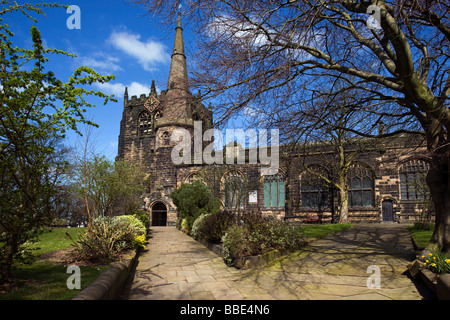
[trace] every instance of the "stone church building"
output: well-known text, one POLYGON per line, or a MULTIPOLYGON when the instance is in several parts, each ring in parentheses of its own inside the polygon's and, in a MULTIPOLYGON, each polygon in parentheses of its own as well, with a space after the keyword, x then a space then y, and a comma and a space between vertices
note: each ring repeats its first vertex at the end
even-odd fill
MULTIPOLYGON (((264 165, 247 163, 220 167, 203 164, 175 164, 171 157, 172 150, 176 144, 170 138, 177 129, 187 130, 193 136, 196 121, 201 121, 203 131, 212 128, 213 116, 211 108, 203 105, 200 97, 190 93, 181 21, 178 17, 167 88, 158 94, 153 80, 149 94, 129 97, 126 88, 118 145, 118 159, 141 164, 146 169, 148 176, 148 186, 143 198, 143 205, 149 213, 153 225, 174 225, 177 219, 177 212, 169 194, 183 183, 191 183, 203 171, 210 169, 218 188, 213 187, 215 195, 221 197, 225 208, 238 208, 240 212, 259 212, 264 215, 272 215, 282 219, 327 223, 335 221, 338 208, 338 194, 332 186, 326 184, 304 166, 321 167, 323 173, 331 175, 327 167, 316 153, 333 155, 331 151, 318 145, 309 147, 310 153, 300 157, 284 152, 286 148, 281 147, 279 171, 275 174, 264 175, 264 165), (248 186, 246 190, 241 190, 238 202, 233 196, 235 192, 227 187, 227 181, 237 181, 241 187, 248 186)), ((348 181, 349 203, 349 221, 354 222, 362 221, 379 222, 413 222, 418 216, 433 213, 422 179, 428 168, 426 150, 417 138, 403 136, 385 141, 380 146, 367 149, 358 155, 356 164, 350 169, 348 181)), ((252 150, 246 149, 247 157, 252 150)))

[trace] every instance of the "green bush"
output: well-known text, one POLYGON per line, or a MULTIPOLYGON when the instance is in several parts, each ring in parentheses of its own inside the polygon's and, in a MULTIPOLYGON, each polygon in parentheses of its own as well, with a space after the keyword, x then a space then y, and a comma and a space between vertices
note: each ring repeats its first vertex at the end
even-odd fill
POLYGON ((184 229, 189 233, 195 221, 200 215, 218 212, 220 207, 220 202, 212 194, 206 185, 199 181, 195 181, 190 184, 183 184, 170 195, 174 204, 177 208, 180 219, 185 219, 187 225, 184 229))
POLYGON ((137 236, 147 235, 146 234, 146 229, 144 223, 134 215, 122 215, 124 216, 119 216, 115 218, 121 220, 128 222, 127 223, 129 224, 128 228, 132 228, 134 230, 130 230, 129 233, 133 235, 133 238, 137 236))
POLYGON ((202 239, 206 241, 215 243, 219 243, 224 235, 226 230, 234 223, 234 218, 232 214, 227 211, 219 211, 221 212, 200 216, 195 222, 192 229, 192 234, 194 238, 198 240, 202 239))
POLYGON ((144 210, 140 209, 136 210, 135 210, 132 215, 136 216, 139 220, 141 220, 144 225, 147 231, 150 226, 150 216, 148 212, 144 210))
POLYGON ((231 226, 227 229, 225 234, 222 239, 223 245, 222 250, 225 263, 230 266, 234 265, 236 258, 243 256, 247 256, 249 251, 247 247, 247 242, 243 241, 247 236, 247 232, 246 228, 242 225, 236 225, 231 226))
POLYGON ((238 222, 227 229, 224 236, 222 237, 224 258, 227 264, 233 265, 236 258, 245 256, 260 255, 273 250, 288 250, 293 251, 299 249, 304 243, 304 236, 300 227, 291 225, 287 222, 273 218, 264 218, 257 214, 251 213, 242 215, 238 218, 238 222))
POLYGON ((191 234, 194 239, 199 240, 204 239, 205 237, 203 233, 205 221, 206 221, 209 215, 210 214, 203 214, 197 218, 193 224, 191 234))
POLYGON ((139 237, 146 236, 145 228, 142 222, 134 216, 121 216, 119 217, 98 217, 93 220, 89 231, 81 236, 77 243, 75 254, 77 259, 85 259, 97 262, 105 262, 113 260, 116 254, 124 250, 134 248, 137 246, 143 246, 142 241, 139 237))

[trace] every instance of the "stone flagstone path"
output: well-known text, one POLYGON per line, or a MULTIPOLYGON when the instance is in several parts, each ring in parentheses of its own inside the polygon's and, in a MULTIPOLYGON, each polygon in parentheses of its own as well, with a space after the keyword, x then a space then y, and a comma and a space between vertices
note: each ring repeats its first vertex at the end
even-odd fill
POLYGON ((357 300, 361 299, 368 300, 378 299, 389 300, 416 300, 433 298, 420 282, 415 284, 407 275, 406 265, 414 258, 413 247, 405 225, 392 224, 359 224, 347 231, 314 241, 303 249, 256 270, 239 270, 225 265, 222 258, 174 227, 151 227, 151 237, 145 251, 140 255, 133 279, 123 297, 132 300, 239 300, 243 299, 258 300, 324 299, 339 300, 346 299, 357 300), (380 289, 368 288, 368 278, 372 288, 376 283, 373 279, 376 275, 373 271, 380 270, 380 289))

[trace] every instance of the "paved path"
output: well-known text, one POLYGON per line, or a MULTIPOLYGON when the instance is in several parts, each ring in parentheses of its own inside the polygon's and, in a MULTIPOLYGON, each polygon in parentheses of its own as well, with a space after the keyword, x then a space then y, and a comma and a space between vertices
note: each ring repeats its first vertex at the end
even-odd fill
MULTIPOLYGON (((297 299, 337 299, 369 299, 416 300, 431 298, 420 283, 416 286, 406 275, 406 264, 414 258, 412 243, 404 225, 392 224, 360 224, 342 233, 314 241, 303 249, 256 270, 240 270, 226 266, 221 258, 202 245, 173 227, 152 227, 150 239, 146 250, 140 255, 132 283, 124 296, 131 300, 149 299, 154 300, 188 300, 225 299, 229 300, 252 299, 282 300, 297 299), (377 269, 380 273, 380 288, 368 288, 368 279, 375 279, 377 269), (368 273, 369 266, 375 266, 372 271, 368 273)), ((377 281, 369 281, 372 286, 377 286, 377 281)))

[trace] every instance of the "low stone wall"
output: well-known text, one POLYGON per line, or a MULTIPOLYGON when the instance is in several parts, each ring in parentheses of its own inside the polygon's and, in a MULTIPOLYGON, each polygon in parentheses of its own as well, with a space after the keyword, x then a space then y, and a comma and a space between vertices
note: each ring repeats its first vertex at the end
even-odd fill
POLYGON ((264 254, 255 256, 243 257, 238 258, 235 262, 235 267, 239 269, 249 269, 254 268, 261 267, 267 264, 276 259, 288 254, 291 252, 285 251, 274 250, 264 254))
POLYGON ((92 283, 75 296, 72 300, 117 300, 119 297, 136 260, 140 250, 137 250, 134 256, 122 262, 116 262, 107 270, 103 273, 92 283))
MULTIPOLYGON (((255 256, 241 257, 236 260, 234 266, 239 269, 247 269, 261 267, 274 260, 291 252, 287 251, 274 250, 264 254, 255 256)), ((203 240, 199 240, 199 242, 218 255, 223 257, 222 244, 214 244, 203 240)))

